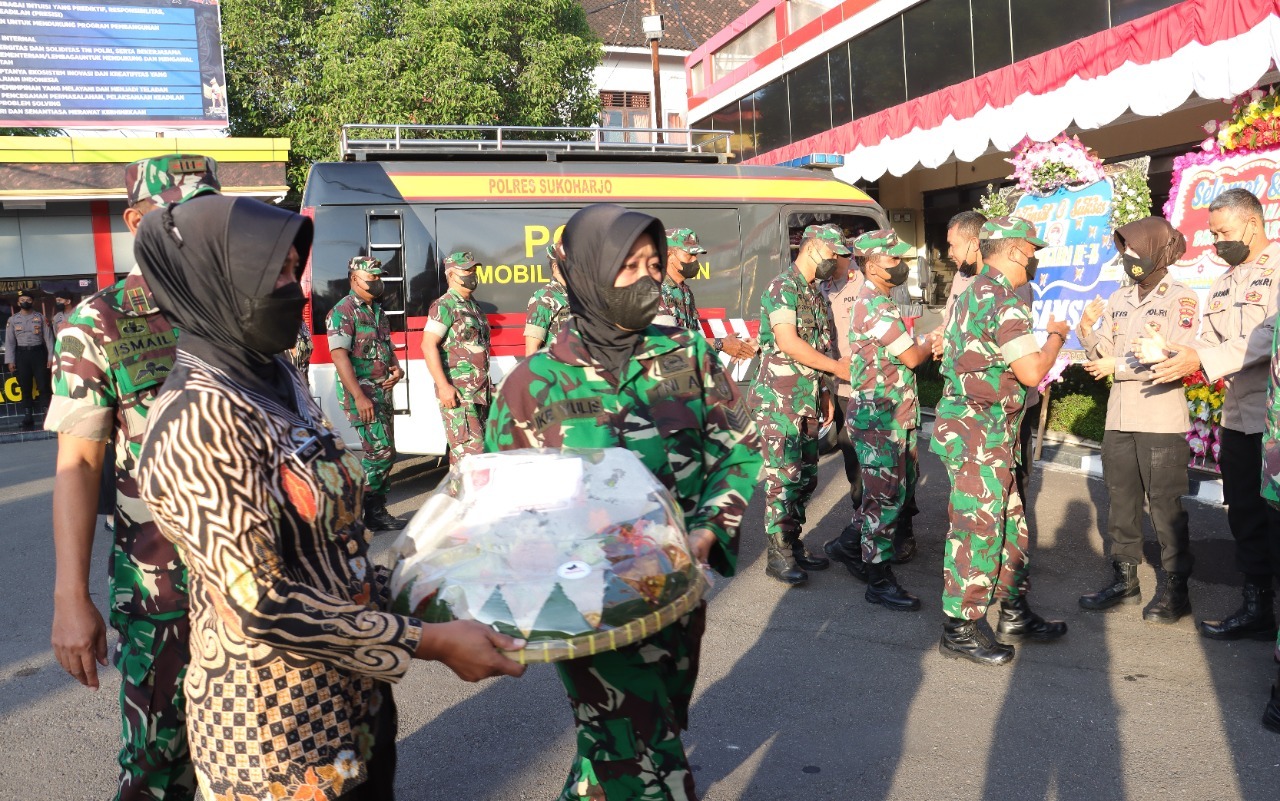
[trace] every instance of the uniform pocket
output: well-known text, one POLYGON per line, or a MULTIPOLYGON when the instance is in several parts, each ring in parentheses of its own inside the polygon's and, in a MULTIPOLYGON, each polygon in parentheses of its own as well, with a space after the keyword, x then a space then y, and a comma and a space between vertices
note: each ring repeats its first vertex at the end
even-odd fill
POLYGON ((1190 449, 1188 444, 1175 445, 1153 448, 1151 452, 1151 467, 1155 469, 1181 467, 1186 467, 1190 460, 1190 449))

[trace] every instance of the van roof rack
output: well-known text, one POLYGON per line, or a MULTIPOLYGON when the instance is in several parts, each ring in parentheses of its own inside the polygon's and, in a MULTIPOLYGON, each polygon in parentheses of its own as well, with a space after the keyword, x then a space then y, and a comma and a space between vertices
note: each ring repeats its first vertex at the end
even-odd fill
POLYGON ((706 129, 504 126, 344 124, 341 130, 341 158, 345 161, 439 160, 478 160, 614 161, 625 160, 700 163, 727 163, 733 154, 730 149, 731 131, 706 129), (664 141, 657 142, 660 133, 664 141))

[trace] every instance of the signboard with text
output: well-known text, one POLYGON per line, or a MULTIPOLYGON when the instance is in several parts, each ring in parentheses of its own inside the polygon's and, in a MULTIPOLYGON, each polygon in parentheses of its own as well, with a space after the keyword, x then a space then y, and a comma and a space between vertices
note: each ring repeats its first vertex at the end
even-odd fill
POLYGON ((1111 221, 1113 188, 1109 179, 1077 188, 1062 187, 1049 195, 1026 194, 1017 202, 1014 213, 1033 222, 1048 245, 1038 253, 1039 265, 1033 285, 1035 296, 1033 310, 1036 332, 1043 337, 1049 316, 1067 321, 1072 329, 1062 352, 1076 361, 1084 360, 1083 347, 1074 332, 1087 302, 1099 295, 1105 299, 1121 285, 1124 274, 1112 237, 1111 221))
POLYGON ((1263 205, 1267 238, 1275 241, 1280 234, 1280 150, 1212 156, 1200 153, 1181 157, 1176 161, 1173 187, 1165 213, 1171 224, 1183 234, 1188 244, 1185 256, 1169 269, 1172 275, 1204 296, 1214 280, 1226 270, 1226 264, 1217 257, 1213 246, 1214 240, 1209 227, 1209 204, 1223 192, 1232 188, 1243 188, 1257 196, 1263 205))
POLYGON ((71 0, 0 0, 0 127, 150 126, 167 125, 225 127, 227 123, 227 103, 217 0, 113 0, 102 5, 71 0))

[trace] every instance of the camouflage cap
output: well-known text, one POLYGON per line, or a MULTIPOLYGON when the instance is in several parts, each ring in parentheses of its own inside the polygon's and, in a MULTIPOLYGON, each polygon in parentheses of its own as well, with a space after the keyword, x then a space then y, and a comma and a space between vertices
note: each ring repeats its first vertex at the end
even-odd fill
POLYGON ((843 234, 838 227, 832 224, 824 225, 810 225, 805 228, 801 238, 802 242, 811 239, 818 239, 832 248, 837 255, 845 256, 851 254, 849 248, 845 246, 843 234))
POLYGON ((701 246, 694 231, 688 228, 670 228, 665 230, 668 248, 682 250, 693 255, 699 255, 707 253, 706 249, 701 246))
POLYGON ((480 263, 473 258, 472 252, 467 251, 451 253, 444 261, 444 266, 446 271, 451 270, 467 272, 475 269, 480 263))
POLYGON ((979 234, 979 240, 1018 239, 1024 239, 1039 249, 1047 246, 1047 242, 1039 238, 1036 226, 1024 218, 1013 216, 991 218, 983 225, 979 234))
POLYGON ((882 229, 864 233, 856 238, 850 245, 858 256, 884 255, 894 257, 905 258, 907 253, 912 250, 912 246, 900 239, 893 229, 882 229))
POLYGON ((143 200, 150 200, 160 206, 181 202, 202 194, 219 192, 221 188, 217 176, 217 166, 215 160, 198 154, 169 154, 139 160, 128 165, 125 169, 125 184, 130 205, 134 205, 143 200))
POLYGON ((562 226, 553 243, 547 246, 546 251, 547 257, 554 261, 561 261, 564 255, 563 244, 563 228, 562 226))
POLYGON ((379 259, 363 256, 356 256, 349 261, 348 268, 349 272, 361 271, 376 276, 382 275, 382 263, 379 259))

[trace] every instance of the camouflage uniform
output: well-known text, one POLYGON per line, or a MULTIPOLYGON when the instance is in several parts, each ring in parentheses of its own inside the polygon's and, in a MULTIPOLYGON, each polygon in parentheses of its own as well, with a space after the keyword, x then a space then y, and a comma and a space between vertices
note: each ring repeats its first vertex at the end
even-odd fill
POLYGON ((948 617, 975 620, 984 617, 993 598, 1015 600, 1026 591, 1028 536, 1022 501, 1013 477, 1019 454, 1018 431, 1024 411, 1026 391, 1009 366, 1017 359, 1039 352, 1030 310, 999 271, 981 264, 969 288, 956 299, 954 310, 944 332, 944 347, 940 371, 944 380, 943 396, 937 406, 931 450, 943 459, 951 481, 950 512, 951 525, 945 548, 943 608, 948 617))
MULTIPOLYGON (((336 382, 337 398, 361 442, 363 450, 362 464, 367 476, 369 494, 385 497, 389 486, 389 477, 396 455, 393 439, 391 391, 381 386, 398 364, 391 341, 389 320, 376 300, 366 303, 353 290, 335 305, 327 318, 328 344, 331 351, 341 349, 348 351, 351 364, 361 389, 374 404, 374 421, 367 424, 361 422, 355 401, 347 392, 341 381, 336 382)), ((350 268, 365 271, 374 276, 382 275, 381 262, 376 259, 357 257, 350 268)))
MULTIPOLYGON (((489 371, 490 332, 486 316, 472 296, 465 298, 451 288, 431 305, 425 330, 440 338, 440 347, 448 380, 458 392, 458 405, 452 409, 440 407, 449 447, 449 463, 454 465, 462 456, 484 452, 484 428, 491 399, 489 371)), ((445 260, 446 269, 473 271, 476 264, 469 253, 453 253, 445 260)))
MULTIPOLYGON (((1270 361, 1270 372, 1267 388, 1267 397, 1265 427, 1262 438, 1262 457, 1261 496, 1275 510, 1280 511, 1280 325, 1272 334, 1272 355, 1270 361)), ((1280 631, 1278 631, 1275 652, 1278 661, 1280 661, 1280 631)), ((1273 704, 1278 696, 1273 692, 1273 704)))
MULTIPOLYGON (((690 531, 706 528, 717 536, 708 561, 720 572, 732 576, 736 564, 738 527, 760 473, 759 441, 743 401, 703 337, 695 333, 650 327, 616 385, 606 380, 572 325, 546 349, 523 362, 499 384, 486 435, 486 451, 534 447, 628 447, 676 497, 690 531)), ((696 677, 705 616, 703 607, 634 646, 556 665, 574 708, 578 754, 560 798, 564 801, 583 799, 688 799, 697 797, 679 733, 687 726, 688 707, 696 677)))
POLYGON ((861 468, 863 489, 862 502, 853 520, 860 530, 863 562, 880 563, 894 556, 894 535, 905 504, 918 476, 917 435, 919 416, 915 373, 903 365, 899 357, 914 346, 914 340, 906 328, 896 304, 869 281, 863 282, 851 312, 848 338, 851 352, 851 393, 846 419, 861 468))
POLYGON ((312 334, 309 326, 305 320, 300 327, 298 337, 294 348, 286 354, 303 378, 305 383, 309 384, 309 368, 314 349, 312 334))
POLYGON ((524 336, 538 338, 546 345, 553 341, 570 317, 567 292, 563 284, 556 280, 552 280, 535 292, 528 303, 524 336))
MULTIPOLYGON (((699 313, 693 292, 687 280, 677 284, 669 274, 665 274, 661 283, 658 310, 653 324, 678 327, 701 332, 699 313)), ((707 252, 699 243, 695 232, 690 229, 666 229, 668 249, 683 250, 693 255, 701 255, 707 252)))
MULTIPOLYGON (((819 445, 821 372, 798 363, 779 350, 772 327, 781 324, 795 325, 798 336, 819 352, 829 354, 832 348, 831 329, 825 300, 793 264, 772 280, 762 294, 759 336, 761 364, 747 396, 764 446, 765 532, 774 548, 797 548, 806 518, 805 508, 817 484, 819 445)), ((837 253, 849 252, 836 233, 837 253)))
MULTIPOLYGON (((92 296, 71 311, 57 339, 53 394, 45 429, 94 441, 115 441, 115 532, 109 560, 110 623, 120 635, 111 659, 121 673, 122 746, 118 757, 121 768, 117 799, 194 799, 195 781, 187 746, 183 681, 188 661, 188 575, 173 544, 162 535, 139 496, 137 468, 148 412, 175 360, 177 331, 158 310, 137 266, 124 279, 92 296)), ((179 155, 142 160, 126 168, 126 182, 131 204, 149 198, 160 206, 218 190, 214 160, 198 156, 179 155)))

